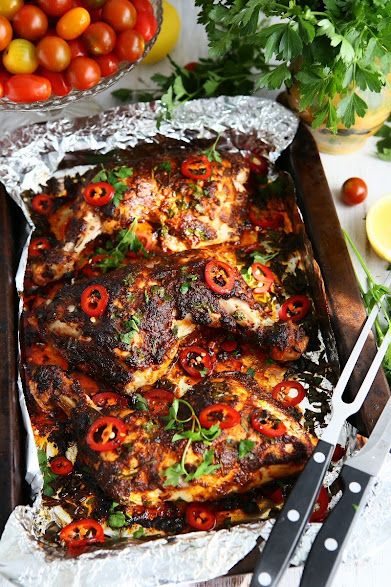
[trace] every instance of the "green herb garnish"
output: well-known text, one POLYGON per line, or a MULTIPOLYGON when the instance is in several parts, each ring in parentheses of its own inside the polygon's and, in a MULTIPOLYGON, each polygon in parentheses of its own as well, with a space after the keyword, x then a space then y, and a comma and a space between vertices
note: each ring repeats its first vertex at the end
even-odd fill
POLYGON ((108 523, 111 528, 116 529, 122 528, 122 527, 126 525, 126 518, 124 513, 122 512, 115 512, 111 514, 110 514, 108 519, 108 523))
POLYGON ((255 445, 255 442, 251 440, 248 440, 244 439, 246 440, 241 440, 238 445, 238 456, 240 460, 242 459, 250 453, 251 453, 255 445))
POLYGON ((215 141, 211 147, 203 151, 203 154, 207 157, 210 162, 216 162, 220 163, 222 162, 222 158, 220 154, 216 149, 216 147, 220 139, 220 135, 218 135, 215 141))
POLYGON ((149 411, 149 408, 147 400, 140 394, 137 393, 135 396, 136 401, 135 401, 134 405, 137 410, 142 411, 149 411))
POLYGON ((138 539, 144 536, 145 532, 144 528, 141 525, 137 530, 133 532, 132 536, 134 539, 138 539))
POLYGON ((123 229, 118 232, 117 241, 115 245, 110 241, 106 244, 106 248, 99 248, 95 251, 98 253, 106 257, 96 265, 104 272, 121 267, 128 252, 141 253, 146 257, 148 256, 148 252, 143 245, 136 233, 137 225, 138 223, 136 218, 131 224, 128 229, 123 229))
POLYGON ((255 375, 255 370, 251 367, 247 369, 246 373, 248 376, 253 378, 255 375))
POLYGON ((58 475, 52 472, 47 458, 46 451, 42 449, 38 449, 38 460, 40 469, 43 476, 43 483, 44 481, 43 490, 43 494, 48 497, 54 496, 54 491, 51 485, 51 483, 57 479, 58 475))

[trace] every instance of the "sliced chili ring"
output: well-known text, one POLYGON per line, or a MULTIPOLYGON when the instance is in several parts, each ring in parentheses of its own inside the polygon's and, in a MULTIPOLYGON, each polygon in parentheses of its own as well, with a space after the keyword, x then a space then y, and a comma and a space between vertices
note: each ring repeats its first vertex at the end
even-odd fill
POLYGON ((85 201, 90 205, 95 206, 101 207, 107 205, 113 198, 115 194, 115 190, 113 186, 106 182, 98 182, 89 184, 85 187, 83 193, 85 201))
POLYGON ((50 467, 53 473, 65 476, 70 474, 73 470, 73 465, 70 460, 63 456, 58 456, 50 461, 50 467))
POLYGON ((38 194, 33 197, 31 203, 32 209, 36 212, 40 214, 45 216, 49 215, 52 211, 54 206, 54 201, 52 197, 46 194, 38 194))
POLYGON ((324 486, 322 486, 309 521, 314 523, 315 522, 322 522, 327 517, 329 501, 329 498, 327 490, 324 486))
POLYGON ((30 242, 29 248, 29 252, 30 256, 34 257, 38 257, 41 256, 43 252, 51 249, 51 245, 48 239, 44 237, 35 237, 37 238, 33 238, 30 242))
POLYGON ((211 175, 212 169, 211 163, 205 155, 196 155, 190 157, 181 163, 181 171, 182 175, 188 178, 196 181, 209 179, 211 175))
POLYGON ((222 295, 231 293, 235 283, 235 271, 230 265, 224 262, 216 260, 210 260, 205 267, 205 280, 208 287, 214 292, 222 295))
POLYGON ((276 278, 275 274, 266 266, 260 263, 253 263, 251 266, 251 270, 252 276, 258 281, 262 283, 254 289, 254 293, 265 293, 269 291, 276 278))
POLYGON ((155 414, 163 415, 167 415, 169 412, 169 408, 173 401, 175 397, 173 393, 167 390, 161 389, 152 389, 144 393, 144 398, 147 400, 150 411, 155 414))
POLYGON ((101 392, 93 395, 92 399, 95 404, 99 407, 106 408, 114 407, 125 408, 129 407, 127 400, 124 397, 117 393, 108 391, 109 392, 101 392))
POLYGON ((249 166, 251 171, 259 175, 264 176, 267 174, 269 166, 268 161, 264 156, 256 152, 251 152, 249 159, 249 166))
POLYGON ((252 413, 251 418, 251 425, 253 429, 260 433, 272 438, 279 437, 285 434, 286 430, 286 427, 284 423, 271 414, 265 409, 257 409, 252 413))
POLYGON ((80 547, 95 543, 104 543, 104 532, 102 527, 95 519, 87 518, 75 521, 62 528, 59 535, 60 541, 65 543, 68 548, 80 547))
POLYGON ((221 347, 224 351, 228 352, 232 352, 236 350, 238 347, 238 343, 234 340, 226 340, 222 342, 221 347))
POLYGON ((119 447, 125 440, 127 433, 127 428, 125 422, 117 417, 109 416, 102 416, 97 418, 89 428, 86 439, 88 445, 91 449, 99 452, 108 451, 112 451, 119 447))
POLYGON ((249 218, 252 224, 260 227, 264 229, 274 229, 281 228, 284 224, 284 215, 280 212, 269 210, 264 210, 254 205, 251 205, 249 211, 249 218))
POLYGON ((101 253, 100 255, 96 255, 91 258, 82 269, 83 274, 88 277, 91 278, 100 276, 102 273, 102 271, 98 265, 100 263, 107 257, 101 253))
POLYGON ((219 425, 221 429, 226 429, 231 428, 239 423, 240 423, 240 416, 239 412, 227 404, 221 403, 216 403, 218 404, 209 405, 200 412, 199 416, 199 420, 202 426, 208 429, 217 424, 219 425))
POLYGON ((311 303, 308 297, 304 295, 296 295, 287 299, 282 305, 279 312, 279 319, 285 321, 290 320, 293 322, 297 322, 303 319, 308 313, 311 307, 311 303))
POLYGON ((88 316, 93 317, 98 317, 102 316, 106 309, 109 299, 109 293, 105 287, 97 284, 94 284, 84 289, 81 295, 81 308, 88 316))
POLYGON ((190 375, 197 378, 203 377, 211 373, 213 368, 212 360, 206 349, 199 346, 191 346, 181 349, 179 356, 179 361, 183 369, 190 375), (206 374, 202 373, 206 370, 206 374))
POLYGON ((287 380, 281 382, 274 387, 272 391, 272 397, 277 400, 282 402, 284 405, 293 407, 297 405, 304 399, 305 395, 305 390, 303 386, 297 381, 291 380, 287 380), (296 391, 295 395, 291 395, 291 390, 296 391))
POLYGON ((185 515, 187 523, 193 528, 197 530, 201 530, 207 531, 211 530, 215 527, 216 523, 216 518, 215 514, 212 509, 208 506, 202 503, 192 503, 187 506, 185 515))

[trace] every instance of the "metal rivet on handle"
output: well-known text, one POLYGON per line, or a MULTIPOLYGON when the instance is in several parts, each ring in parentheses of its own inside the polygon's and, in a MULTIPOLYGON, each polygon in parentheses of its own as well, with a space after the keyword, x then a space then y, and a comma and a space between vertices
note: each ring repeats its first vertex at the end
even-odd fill
POLYGON ((272 581, 272 578, 269 573, 263 572, 258 575, 258 580, 259 584, 263 587, 266 587, 270 585, 272 581))
POLYGON ((295 522, 299 520, 300 519, 300 515, 298 511, 293 509, 288 511, 287 516, 288 520, 292 521, 290 522, 295 522))
POLYGON ((318 463, 322 463, 324 462, 326 458, 325 455, 321 452, 315 452, 313 456, 314 461, 318 463))
POLYGON ((327 538, 324 542, 324 544, 325 548, 329 551, 333 551, 337 550, 338 546, 338 541, 332 538, 327 538))
POLYGON ((362 488, 360 484, 357 482, 351 482, 349 485, 349 490, 353 493, 358 493, 360 492, 362 488))

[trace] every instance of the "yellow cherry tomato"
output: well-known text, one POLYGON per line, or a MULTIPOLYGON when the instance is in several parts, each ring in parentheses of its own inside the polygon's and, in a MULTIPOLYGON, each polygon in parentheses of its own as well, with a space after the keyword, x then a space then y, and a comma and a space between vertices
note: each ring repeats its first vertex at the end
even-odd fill
POLYGON ((0 0, 0 16, 3 16, 9 19, 13 18, 17 11, 19 11, 22 6, 23 6, 24 2, 23 0, 0 0))
POLYGON ((175 7, 165 0, 163 0, 163 14, 161 30, 154 45, 152 47, 148 55, 144 58, 143 63, 146 64, 154 64, 165 58, 173 49, 178 41, 181 23, 178 13, 175 7))
POLYGON ((90 16, 88 11, 81 7, 77 7, 70 10, 61 17, 57 23, 56 28, 56 33, 62 38, 66 40, 72 40, 78 38, 87 29, 90 24, 90 16))
POLYGON ((34 72, 38 66, 38 61, 34 44, 27 40, 23 39, 16 39, 11 41, 11 42, 5 50, 3 54, 3 65, 10 73, 17 74, 29 74, 34 72))

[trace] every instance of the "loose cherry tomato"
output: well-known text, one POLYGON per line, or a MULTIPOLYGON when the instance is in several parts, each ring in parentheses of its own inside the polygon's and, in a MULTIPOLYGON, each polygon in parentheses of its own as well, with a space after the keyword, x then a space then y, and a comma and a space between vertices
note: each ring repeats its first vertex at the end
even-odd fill
POLYGON ((205 155, 199 155, 195 156, 192 156, 182 162, 181 169, 181 174, 188 178, 196 181, 210 178, 212 170, 210 161, 208 159, 205 155))
POLYGON ((17 74, 27 74, 32 73, 38 68, 38 63, 35 46, 30 41, 23 39, 13 39, 3 53, 3 65, 10 73, 17 74))
POLYGON ((272 397, 287 406, 296 406, 304 399, 305 395, 305 390, 303 386, 298 382, 293 380, 287 380, 281 382, 274 387, 272 391, 272 397), (295 392, 293 396, 291 393, 292 389, 295 392))
POLYGON ((58 21, 56 27, 56 31, 59 36, 66 40, 71 40, 75 39, 83 34, 90 24, 90 16, 87 10, 81 7, 76 7, 65 13, 58 21))
POLYGON ((59 73, 47 70, 41 66, 38 71, 39 74, 49 80, 52 87, 52 94, 60 97, 68 95, 71 92, 72 88, 66 78, 64 73, 59 73))
POLYGON ((309 521, 314 523, 317 522, 323 522, 326 517, 327 517, 329 500, 328 492, 324 486, 322 486, 319 495, 315 504, 314 510, 310 517, 309 521))
POLYGON ((23 38, 31 41, 35 41, 42 38, 45 34, 48 28, 48 19, 45 13, 38 7, 31 5, 24 5, 15 15, 13 18, 12 23, 13 28, 17 35, 23 38))
POLYGON ((34 211, 42 215, 48 215, 52 212, 54 205, 54 201, 52 197, 46 194, 38 194, 34 196, 31 202, 31 206, 34 211))
POLYGON ((132 3, 127 0, 108 0, 105 4, 102 12, 103 20, 110 24, 116 32, 121 32, 133 28, 136 22, 137 16, 136 10, 132 3))
POLYGON ((133 63, 142 57, 145 49, 145 42, 141 34, 133 30, 127 30, 122 32, 118 35, 115 47, 115 52, 121 61, 126 61, 133 63))
POLYGON ((228 352, 232 352, 238 348, 238 343, 234 340, 226 340, 222 342, 221 347, 224 351, 228 352))
POLYGON ((337 462, 341 459, 343 458, 343 457, 346 453, 346 448, 345 448, 339 444, 337 444, 334 450, 334 452, 331 460, 333 461, 331 462, 337 462))
POLYGON ((106 309, 107 305, 109 301, 109 294, 106 288, 103 286, 97 284, 95 285, 91 285, 84 289, 81 295, 81 308, 88 316, 93 317, 99 317, 103 315, 106 309))
POLYGON ((162 415, 168 415, 169 411, 169 408, 173 401, 175 397, 173 393, 167 390, 161 389, 152 389, 143 394, 148 403, 149 409, 152 413, 162 415))
POLYGON ((112 199, 114 197, 115 191, 114 187, 110 184, 106 182, 98 182, 89 184, 84 188, 83 193, 84 198, 87 203, 91 205, 100 207, 105 205, 109 203, 112 199))
POLYGON ((264 229, 277 229, 284 226, 284 217, 282 213, 274 211, 268 210, 263 210, 258 207, 254 205, 251 205, 249 211, 249 218, 251 223, 264 229))
POLYGON ((42 255, 43 252, 51 249, 51 245, 48 239, 44 237, 36 237, 31 240, 29 247, 29 252, 30 256, 34 257, 38 257, 42 255))
POLYGON ((16 13, 20 10, 24 3, 23 0, 1 0, 0 5, 0 15, 10 20, 11 20, 16 13))
POLYGON ((258 153, 256 152, 252 152, 249 158, 249 162, 250 170, 259 175, 265 176, 268 171, 268 162, 266 158, 258 153))
POLYGON ((308 313, 311 307, 311 303, 308 297, 304 295, 296 295, 287 299, 282 305, 279 312, 279 319, 285 321, 290 320, 293 322, 297 322, 303 319, 308 313))
POLYGON ((137 14, 137 19, 134 28, 137 31, 142 35, 146 42, 148 42, 154 37, 156 33, 158 28, 158 24, 155 16, 153 13, 145 12, 141 12, 137 14))
POLYGON ((59 17, 71 10, 72 6, 72 0, 36 0, 41 9, 48 15, 52 17, 59 17))
POLYGON ((59 475, 63 475, 65 476, 70 474, 73 470, 73 466, 72 462, 67 459, 66 457, 62 456, 58 456, 50 461, 49 465, 53 473, 59 475))
POLYGON ((201 378, 211 373, 213 366, 211 357, 204 348, 197 346, 190 346, 182 349, 179 355, 179 361, 183 369, 192 377, 201 378))
POLYGON ((271 414, 265 409, 257 409, 252 413, 251 418, 251 425, 253 429, 260 433, 264 435, 272 438, 279 437, 285 434, 286 430, 286 427, 284 423, 271 414))
POLYGON ((103 22, 97 22, 90 25, 84 33, 83 38, 88 50, 91 55, 106 55, 111 52, 114 48, 116 40, 116 34, 111 26, 103 22))
POLYGON ((78 90, 86 90, 96 85, 100 81, 101 75, 99 66, 95 60, 85 57, 78 57, 72 60, 66 72, 67 78, 72 87, 78 90))
POLYGON ((198 62, 188 62, 184 67, 186 70, 191 72, 195 71, 199 64, 198 62))
POLYGON ((68 548, 83 547, 95 543, 104 543, 104 532, 102 526, 96 521, 92 519, 80 519, 69 524, 60 531, 59 536, 60 541, 65 543, 68 548))
POLYGON ((116 449, 125 441, 127 433, 127 428, 125 422, 117 417, 107 416, 99 416, 89 428, 86 439, 88 446, 93 450, 100 452, 112 451, 116 449))
POLYGON ((228 429, 240 423, 240 416, 239 412, 227 404, 222 403, 218 403, 213 405, 209 405, 200 412, 199 417, 200 422, 203 427, 208 429, 217 424, 219 425, 221 429, 228 429))
POLYGON ((342 198, 343 202, 347 205, 356 205, 363 202, 366 198, 368 194, 368 190, 367 185, 361 178, 353 177, 345 181, 342 187, 342 198))
POLYGON ((96 255, 91 258, 86 265, 83 266, 82 271, 84 275, 90 278, 94 277, 98 277, 102 272, 101 268, 99 267, 99 263, 103 261, 106 257, 107 256, 100 254, 102 255, 96 255))
POLYGON ((275 274, 266 266, 260 263, 253 263, 251 267, 251 272, 253 277, 258 281, 262 283, 254 289, 254 293, 262 293, 269 292, 276 278, 275 274))
POLYGON ((231 293, 235 284, 235 271, 231 266, 224 262, 215 260, 210 260, 205 267, 205 280, 208 287, 214 292, 222 295, 231 293))
POLYGON ((103 13, 102 8, 95 8, 93 9, 89 9, 90 16, 91 20, 92 23, 97 22, 99 22, 103 20, 102 11, 103 13))
POLYGON ((37 44, 37 55, 40 65, 49 70, 55 72, 60 72, 65 70, 68 66, 71 60, 71 51, 66 41, 59 37, 53 36, 46 36, 37 44))
POLYGON ((82 38, 78 38, 73 40, 68 41, 68 45, 70 49, 71 53, 71 58, 72 60, 78 57, 83 57, 88 56, 88 51, 86 46, 82 38))
POLYGON ((107 408, 111 407, 128 408, 129 406, 126 398, 117 393, 113 392, 101 392, 96 394, 92 398, 93 402, 99 407, 107 408))
POLYGON ((96 59, 101 71, 101 75, 104 77, 111 75, 115 73, 119 70, 119 59, 114 53, 110 53, 106 55, 97 56, 96 59))
POLYGON ((146 12, 150 14, 154 14, 154 11, 152 6, 149 0, 132 0, 132 4, 133 4, 137 12, 137 13, 146 12))
POLYGON ((187 506, 185 515, 187 523, 193 528, 197 530, 204 531, 212 530, 216 524, 216 517, 214 513, 210 507, 202 503, 192 503, 187 506))
POLYGON ((45 101, 51 96, 51 86, 50 81, 40 76, 29 74, 20 74, 12 76, 6 83, 5 88, 5 95, 11 100, 15 102, 24 102, 45 101))
POLYGON ((0 16, 0 51, 4 50, 9 44, 11 41, 13 34, 12 28, 10 23, 9 20, 2 16, 0 16))

